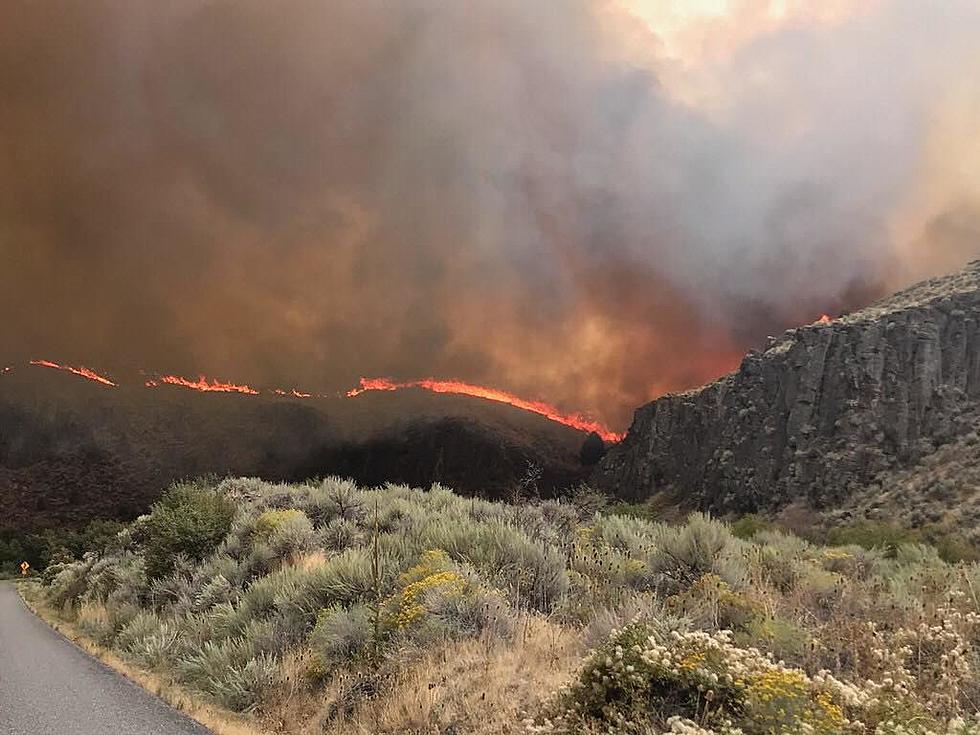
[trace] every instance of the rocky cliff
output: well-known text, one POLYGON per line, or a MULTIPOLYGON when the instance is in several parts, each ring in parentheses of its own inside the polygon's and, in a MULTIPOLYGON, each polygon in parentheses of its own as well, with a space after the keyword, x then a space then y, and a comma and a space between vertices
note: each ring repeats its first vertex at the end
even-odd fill
POLYGON ((663 397, 638 409, 626 439, 608 453, 597 470, 596 483, 626 499, 643 499, 666 489, 690 501, 691 505, 719 512, 773 509, 800 500, 816 507, 834 507, 885 472, 912 466, 943 445, 977 428, 980 393, 980 260, 956 274, 926 281, 845 317, 786 331, 763 351, 748 354, 737 371, 698 390, 663 397))

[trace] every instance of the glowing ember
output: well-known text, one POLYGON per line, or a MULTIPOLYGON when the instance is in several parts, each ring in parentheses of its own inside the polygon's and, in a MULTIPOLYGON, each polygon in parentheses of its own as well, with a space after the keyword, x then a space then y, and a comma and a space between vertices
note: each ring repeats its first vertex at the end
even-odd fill
POLYGON ((158 377, 159 382, 166 384, 203 392, 237 393, 251 395, 258 395, 259 391, 249 386, 223 382, 216 379, 209 379, 202 375, 196 380, 191 380, 179 376, 166 375, 158 377))
POLYGON ((295 389, 288 390, 278 389, 274 389, 273 393, 278 396, 283 397, 292 397, 305 399, 312 398, 312 394, 299 391, 295 389))
POLYGON ((816 323, 819 324, 828 324, 833 321, 833 317, 824 313, 816 323))
POLYGON ((100 375, 89 369, 81 366, 77 367, 60 364, 45 360, 31 360, 29 364, 64 371, 99 383, 109 387, 117 387, 115 383, 105 377, 100 375))
POLYGON ((6 374, 12 371, 13 367, 8 366, 1 369, 0 370, 0 374, 6 374))
POLYGON ((346 392, 348 397, 354 397, 368 391, 394 391, 407 388, 419 388, 437 393, 445 393, 466 395, 508 404, 518 408, 542 415, 549 419, 585 432, 597 432, 605 441, 616 442, 621 441, 625 434, 613 432, 601 423, 577 414, 564 414, 555 407, 543 402, 527 400, 503 391, 456 381, 444 381, 429 379, 405 382, 397 382, 384 378, 360 378, 359 387, 346 392))

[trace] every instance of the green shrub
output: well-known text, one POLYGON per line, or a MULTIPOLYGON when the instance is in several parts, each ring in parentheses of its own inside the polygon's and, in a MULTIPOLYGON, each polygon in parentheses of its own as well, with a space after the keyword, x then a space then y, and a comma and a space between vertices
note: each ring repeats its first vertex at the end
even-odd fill
POLYGON ((264 698, 270 696, 281 679, 277 657, 268 653, 257 651, 246 636, 217 643, 207 642, 200 649, 183 654, 178 660, 177 669, 181 680, 212 696, 219 704, 234 711, 248 711, 260 704, 264 698))
POLYGON ((370 652, 375 632, 374 614, 366 605, 356 604, 348 608, 337 605, 321 610, 318 615, 316 624, 309 637, 308 643, 318 665, 323 668, 340 665, 356 660, 370 652))
POLYGON ((266 511, 259 515, 256 521, 256 534, 266 540, 276 557, 282 559, 313 548, 315 541, 313 524, 302 510, 292 509, 266 511))
POLYGON ((945 528, 927 528, 922 530, 925 537, 936 549, 941 559, 946 562, 953 564, 961 562, 971 563, 980 561, 980 548, 969 540, 961 533, 945 528))
POLYGON ((653 571, 660 573, 668 584, 680 589, 693 585, 705 574, 714 574, 733 588, 737 589, 747 584, 748 570, 743 553, 743 542, 735 539, 725 525, 700 513, 694 513, 688 519, 687 523, 669 532, 650 556, 650 565, 653 571))
POLYGON ((731 533, 736 537, 745 540, 750 540, 758 533, 762 531, 771 530, 773 527, 773 523, 766 518, 757 514, 748 514, 731 523, 731 533))
POLYGON ((86 592, 88 583, 87 575, 95 561, 95 555, 87 555, 82 561, 55 565, 46 570, 46 578, 50 578, 50 584, 48 592, 48 599, 56 608, 61 608, 67 605, 74 606, 86 592))
POLYGON ((517 627, 517 620, 511 608, 502 595, 473 584, 461 594, 446 594, 445 588, 425 592, 421 601, 427 612, 427 616, 442 637, 459 638, 484 635, 489 642, 508 641, 514 637, 517 627))
MULTIPOLYGON (((603 544, 618 552, 638 558, 647 558, 669 534, 669 528, 663 524, 646 521, 636 517, 621 515, 599 517, 590 528, 589 536, 594 546, 603 544)), ((581 540, 581 531, 577 540, 581 540)))
POLYGON ((81 529, 60 528, 46 529, 40 532, 6 532, 0 536, 0 574, 19 575, 19 563, 26 560, 36 572, 42 572, 49 564, 79 559, 86 552, 102 552, 118 544, 117 536, 125 526, 118 521, 107 519, 94 519, 81 529))
POLYGON ((547 611, 559 604, 570 585, 564 559, 553 549, 530 539, 514 526, 496 521, 481 524, 458 522, 431 523, 419 536, 426 549, 444 549, 452 559, 471 564, 493 587, 506 591, 515 606, 547 611))
POLYGON ((157 614, 151 611, 142 610, 124 625, 118 633, 115 640, 115 647, 122 652, 129 652, 137 643, 145 638, 158 632, 161 627, 161 619, 157 614))
POLYGON ((705 629, 739 629, 746 625, 752 618, 763 614, 763 603, 753 595, 751 590, 734 591, 729 584, 713 573, 708 573, 703 575, 692 585, 678 594, 667 599, 666 603, 670 611, 674 614, 682 615, 696 626, 705 629))
POLYGON ((814 647, 814 638, 806 631, 794 622, 783 618, 759 616, 750 619, 743 625, 743 631, 736 635, 736 641, 745 648, 754 646, 771 653, 779 660, 784 660, 795 665, 802 665, 808 652, 814 647))
POLYGON ((199 613, 208 611, 219 603, 228 603, 235 599, 236 593, 230 582, 223 575, 218 574, 203 586, 194 599, 194 611, 199 613))
POLYGON ((143 545, 145 550, 147 575, 152 579, 157 579, 169 573, 174 567, 178 555, 184 555, 193 560, 200 560, 215 549, 229 531, 234 513, 234 505, 222 495, 213 490, 192 485, 182 484, 171 487, 153 507, 151 512, 144 520, 142 530, 144 538, 143 545))
POLYGON ((180 632, 178 627, 172 621, 160 621, 153 631, 140 637, 131 639, 123 650, 127 653, 128 657, 147 668, 160 671, 165 671, 172 665, 177 651, 180 632))
POLYGON ((318 527, 334 519, 357 521, 364 517, 365 509, 364 500, 361 493, 352 481, 334 477, 330 477, 323 480, 319 487, 311 489, 305 511, 318 527))
POLYGON ((334 551, 341 551, 357 544, 360 539, 358 526, 355 522, 339 517, 334 517, 323 528, 320 536, 322 545, 327 549, 334 551))
POLYGON ((607 504, 603 511, 603 515, 610 516, 619 516, 641 520, 649 521, 653 521, 657 520, 659 513, 656 507, 652 504, 648 502, 635 503, 623 501, 618 501, 607 504))
POLYGON ((919 543, 923 541, 922 534, 918 531, 883 522, 867 520, 861 520, 831 529, 827 535, 827 543, 834 546, 856 545, 868 549, 875 549, 892 553, 901 545, 919 543))
POLYGON ((283 525, 295 520, 307 517, 303 511, 293 508, 286 509, 277 509, 267 510, 263 512, 256 518, 255 525, 255 533, 264 540, 269 541, 274 533, 283 525))
POLYGON ((234 711, 245 712, 251 711, 276 692, 282 680, 279 664, 276 657, 266 653, 262 653, 240 665, 230 666, 208 681, 202 689, 212 695, 219 704, 234 711))

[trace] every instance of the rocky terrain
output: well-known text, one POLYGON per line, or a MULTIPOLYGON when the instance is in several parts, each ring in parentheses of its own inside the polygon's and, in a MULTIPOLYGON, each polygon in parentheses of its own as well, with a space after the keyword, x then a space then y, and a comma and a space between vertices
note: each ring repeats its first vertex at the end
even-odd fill
MULTIPOLYGON (((698 390, 665 396, 638 409, 626 439, 607 454, 596 473, 597 484, 629 500, 644 499, 663 491, 691 504, 717 512, 772 510, 797 502, 821 509, 850 504, 856 512, 884 507, 872 497, 897 483, 909 488, 910 479, 944 446, 955 445, 957 458, 969 465, 976 463, 975 432, 978 426, 980 387, 980 260, 957 273, 923 282, 839 319, 793 329, 772 340, 764 351, 748 354, 737 371, 698 390)), ((945 478, 941 494, 947 502, 976 492, 973 472, 945 478)), ((931 520, 923 510, 916 522, 931 520)))

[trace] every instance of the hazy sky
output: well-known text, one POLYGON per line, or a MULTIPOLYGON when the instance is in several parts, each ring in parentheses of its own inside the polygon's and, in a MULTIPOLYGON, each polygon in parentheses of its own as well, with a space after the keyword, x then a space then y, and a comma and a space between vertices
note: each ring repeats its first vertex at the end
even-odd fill
POLYGON ((330 391, 352 386, 360 375, 465 379, 596 414, 622 429, 635 406, 664 391, 696 385, 735 366, 744 350, 777 330, 858 305, 925 274, 953 268, 980 254, 980 8, 974 0, 849 2, 617 0, 398 0, 174 0, 9 0, 0 32, 0 360, 41 357, 111 370, 142 368, 330 391))

